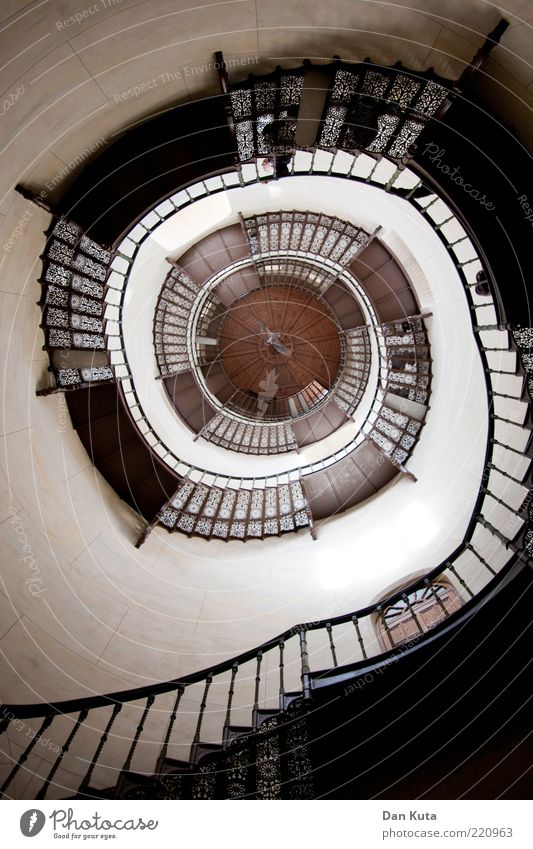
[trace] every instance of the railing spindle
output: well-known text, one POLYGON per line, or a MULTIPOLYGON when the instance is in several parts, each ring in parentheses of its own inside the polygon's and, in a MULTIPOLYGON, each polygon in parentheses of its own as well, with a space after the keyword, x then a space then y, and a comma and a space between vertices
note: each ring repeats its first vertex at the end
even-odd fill
POLYGON ((118 702, 114 706, 112 713, 102 736, 101 737, 94 755, 92 759, 88 770, 81 784, 79 789, 89 786, 90 780, 95 767, 98 763, 98 759, 107 740, 112 726, 118 714, 122 708, 122 703, 118 702))
POLYGON ((234 693, 234 688, 235 680, 238 669, 238 663, 234 663, 232 666, 231 679, 228 694, 227 711, 226 709, 225 725, 228 726, 230 725, 232 704, 234 693))
POLYGON ((514 514, 518 515, 518 511, 507 503, 502 499, 492 493, 487 487, 481 486, 479 491, 489 496, 495 501, 508 510, 514 514))
POLYGON ((462 577, 458 573, 453 565, 449 561, 446 563, 446 567, 450 570, 460 584, 466 591, 472 599, 474 597, 474 593, 470 589, 462 577))
POLYGON ((357 636, 362 655, 364 659, 367 659, 367 654, 362 637, 360 630, 358 618, 354 615, 352 618, 352 622, 356 631, 357 636))
POLYGON ((472 544, 468 542, 465 547, 472 552, 475 556, 490 573, 494 576, 497 574, 496 572, 480 554, 476 550, 472 544))
POLYGON ((334 644, 332 632, 332 627, 329 621, 326 625, 326 629, 328 634, 330 649, 333 661, 333 666, 336 667, 338 666, 335 644, 334 644))
POLYGON ((285 645, 284 640, 280 640, 279 645, 279 694, 281 698, 285 692, 284 683, 284 651, 285 645))
POLYGON ((490 441, 493 444, 503 448, 512 452, 522 457, 526 456, 524 452, 511 446, 506 444, 499 441, 494 438, 491 438, 490 441))
POLYGON ((80 712, 72 730, 65 743, 61 748, 56 760, 48 774, 35 799, 44 799, 49 786, 62 761, 79 729, 80 725, 84 722, 88 714, 87 708, 83 708, 80 712))
POLYGON ((448 616, 449 613, 438 593, 435 588, 434 584, 430 580, 426 578, 423 582, 430 591, 435 599, 437 603, 443 612, 444 616, 448 616))
POLYGON ((254 710, 257 710, 259 706, 259 697, 260 677, 260 673, 263 654, 261 650, 257 653, 256 660, 256 674, 255 681, 254 704, 254 710))
POLYGON ((395 646, 395 642, 391 633, 384 610, 382 605, 378 605, 376 610, 383 624, 386 633, 390 642, 391 648, 395 646))
POLYGON ((309 699, 311 695, 311 690, 308 678, 310 672, 308 650, 306 636, 307 630, 305 626, 301 626, 299 631, 301 666, 301 672, 302 690, 304 699, 309 699))
POLYGON ((144 727, 144 724, 148 713, 155 699, 154 695, 148 695, 144 709, 129 751, 125 762, 122 768, 123 771, 128 771, 138 742, 144 727))
POLYGON ((424 631, 414 608, 410 603, 408 595, 405 593, 402 594, 402 599, 406 605, 410 612, 412 617, 414 620, 420 634, 423 635, 424 631))
POLYGON ((207 703, 208 694, 209 690, 213 677, 213 673, 211 672, 207 674, 202 700, 200 706, 200 710, 193 742, 197 744, 200 740, 200 735, 203 718, 205 710, 207 703))
POLYGON ((167 729, 162 749, 161 748, 160 758, 163 759, 166 757, 169 743, 181 699, 185 690, 184 685, 178 685, 176 697, 173 708, 171 712, 167 729))
POLYGON ((523 487, 527 487, 527 483, 524 482, 524 480, 520 480, 512 476, 506 472, 500 469, 492 463, 488 463, 487 466, 490 469, 496 471, 513 482, 523 487))
POLYGON ((54 717, 53 713, 45 716, 45 717, 38 732, 35 734, 15 765, 0 788, 0 795, 5 795, 5 792, 18 772, 21 767, 25 762, 39 739, 41 738, 43 733, 51 723, 54 717))

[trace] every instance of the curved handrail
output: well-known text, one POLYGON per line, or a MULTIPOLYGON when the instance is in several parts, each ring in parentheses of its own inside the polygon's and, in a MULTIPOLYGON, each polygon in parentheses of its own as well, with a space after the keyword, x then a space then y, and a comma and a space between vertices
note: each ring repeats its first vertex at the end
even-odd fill
MULTIPOLYGON (((16 717, 24 718, 76 712, 86 708, 90 709, 105 706, 111 703, 124 703, 174 691, 181 686, 186 687, 231 670, 236 664, 240 666, 262 654, 279 647, 279 643, 285 643, 290 639, 305 633, 355 621, 359 622, 402 599, 402 597, 426 586, 428 581, 441 575, 449 561, 464 550, 464 542, 455 551, 453 555, 422 578, 402 588, 387 598, 353 612, 333 617, 297 624, 255 647, 219 663, 193 673, 155 685, 149 685, 99 696, 93 696, 50 703, 34 704, 1 704, 1 714, 11 713, 16 717)), ((474 607, 502 581, 521 558, 518 552, 489 583, 468 602, 436 626, 425 633, 432 636, 440 626, 448 623, 450 618, 470 607, 474 607)), ((372 656, 381 659, 373 665, 379 665, 383 659, 394 652, 394 648, 372 656)), ((424 634, 417 643, 424 641, 424 634)))
MULTIPOLYGON (((321 629, 353 620, 366 617, 375 613, 384 606, 391 604, 405 593, 415 590, 453 564, 454 560, 465 550, 481 515, 481 506, 487 494, 486 490, 480 488, 475 506, 463 541, 444 563, 440 564, 420 579, 377 604, 362 609, 353 613, 314 622, 299 624, 257 647, 211 668, 208 672, 204 670, 177 681, 167 682, 158 686, 160 690, 152 686, 125 692, 122 697, 127 698, 126 694, 135 693, 135 699, 143 692, 165 692, 174 688, 179 684, 187 684, 202 680, 208 673, 217 674, 230 668, 235 663, 242 663, 254 657, 257 651, 266 651, 278 645, 280 640, 286 640, 298 633, 321 629)), ((444 195, 454 213, 475 247, 476 252, 483 257, 483 264, 492 281, 494 291, 499 293, 494 276, 479 245, 470 228, 455 205, 444 195)), ((422 169, 415 165, 412 169, 420 178, 419 184, 410 191, 397 194, 412 202, 411 198, 416 188, 428 188, 430 193, 440 197, 444 194, 432 179, 428 177, 422 169)), ((491 373, 481 341, 479 328, 475 328, 474 333, 482 359, 487 392, 490 398, 491 388, 490 377, 491 373)), ((492 441, 494 434, 494 413, 489 410, 489 431, 487 443, 485 469, 489 467, 492 456, 492 441)), ((456 262, 456 268, 461 278, 469 306, 474 318, 476 307, 472 299, 470 288, 461 266, 456 262)), ((449 245, 443 234, 424 208, 417 205, 416 210, 427 219, 444 244, 449 245)), ((503 304, 497 303, 497 313, 499 321, 504 317, 503 304)), ((144 227, 145 233, 136 245, 136 250, 150 231, 144 227)), ((380 184, 383 189, 393 190, 392 179, 387 187, 380 184)), ((197 198, 188 193, 189 202, 193 202, 197 198)), ((512 540, 507 540, 506 547, 512 546, 512 540)), ((357 179, 352 173, 344 176, 357 179)), ((204 181, 205 193, 210 193, 204 181)), ((105 704, 109 697, 101 696, 105 704)), ((239 172, 239 182, 244 182, 239 172)), ((364 182, 371 182, 370 176, 364 182)), ((115 250, 115 257, 120 254, 115 250)), ((156 216, 161 220, 163 216, 156 216)), ((257 174, 256 179, 261 179, 257 174)))

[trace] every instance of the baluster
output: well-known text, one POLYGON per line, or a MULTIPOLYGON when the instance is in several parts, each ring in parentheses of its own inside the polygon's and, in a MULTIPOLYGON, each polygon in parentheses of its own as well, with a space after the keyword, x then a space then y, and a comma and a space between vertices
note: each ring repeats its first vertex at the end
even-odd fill
POLYGON ((285 692, 284 683, 284 652, 285 644, 282 639, 279 644, 279 678, 280 682, 279 687, 279 694, 282 698, 285 692))
POLYGON ((427 211, 433 204, 437 203, 439 199, 439 195, 436 195, 427 205, 427 206, 421 208, 423 212, 427 212, 427 211))
MULTIPOLYGON (((452 242, 448 242, 447 244, 447 248, 450 249, 454 247, 464 241, 468 240, 470 238, 466 235, 464 236, 459 238, 452 242)), ((478 285, 477 281, 472 285, 478 285)))
POLYGON ((368 182, 372 182, 373 177, 376 170, 379 164, 379 160, 376 160, 375 163, 367 177, 365 178, 365 182, 370 183, 368 182))
POLYGON ((397 177, 401 175, 402 171, 398 166, 395 171, 389 179, 385 186, 385 191, 389 192, 391 189, 397 177))
POLYGON ((438 230, 442 229, 446 224, 455 219, 455 215, 452 214, 447 218, 439 224, 434 225, 435 229, 438 230))
POLYGON ((259 698, 260 676, 260 672, 262 660, 263 655, 261 650, 257 653, 256 662, 256 672, 255 683, 254 704, 253 709, 257 710, 259 706, 259 698))
POLYGON ((496 572, 480 554, 478 553, 470 542, 467 542, 465 547, 470 550, 488 571, 494 576, 497 574, 496 572))
POLYGON ((107 740, 112 726, 118 714, 122 708, 122 703, 116 703, 114 706, 113 711, 102 736, 101 737, 94 755, 89 767, 88 771, 85 776, 80 785, 80 790, 85 787, 89 786, 90 780, 95 767, 98 763, 98 759, 107 740))
POLYGON ((500 469, 493 464, 489 462, 488 468, 496 471, 503 476, 508 478, 513 482, 521 486, 527 487, 527 484, 522 480, 517 479, 510 475, 506 472, 500 469))
POLYGON ((501 442, 494 438, 491 438, 489 441, 493 444, 503 448, 516 454, 522 457, 526 456, 524 452, 511 446, 501 442))
POLYGON ((511 420, 493 413, 492 412, 492 417, 495 421, 499 421, 521 428, 531 431, 531 426, 527 424, 522 425, 521 421, 515 420, 511 420))
POLYGON ((310 698, 310 687, 307 679, 310 673, 308 650, 306 636, 306 628, 302 626, 299 633, 301 664, 301 677, 303 693, 304 698, 310 698))
POLYGON ((508 371, 499 369, 489 368, 488 367, 484 369, 485 373, 489 375, 496 374, 501 374, 516 377, 518 377, 516 370, 508 371))
POLYGON ((330 649, 332 656, 334 668, 338 666, 335 644, 334 643, 332 633, 332 627, 330 621, 326 625, 326 629, 328 634, 329 640, 330 649))
POLYGON ((405 198, 406 200, 410 200, 413 195, 417 190, 423 186, 423 181, 420 180, 406 195, 405 198))
POLYGON ((85 720, 88 714, 88 710, 84 707, 80 712, 72 730, 65 743, 61 748, 55 762, 49 772, 45 780, 36 797, 36 799, 44 799, 48 788, 62 760, 69 749, 72 742, 77 733, 80 726, 85 720))
MULTIPOLYGON (((480 332, 497 330, 498 331, 502 331, 506 329, 505 326, 500 325, 496 324, 490 325, 477 325, 473 327, 474 332, 480 332)), ((497 349, 498 350, 506 350, 505 348, 497 349)))
POLYGON ((225 720, 225 725, 228 726, 230 725, 231 714, 231 710, 234 693, 234 687, 235 679, 238 669, 238 664, 236 661, 232 666, 231 680, 228 694, 228 698, 226 715, 225 720))
POLYGON ((361 634, 358 619, 356 615, 352 616, 352 620, 357 636, 362 655, 365 660, 368 657, 361 634))
POLYGON ((201 727, 205 710, 207 703, 208 694, 209 690, 213 677, 213 673, 211 671, 207 676, 203 695, 202 700, 200 706, 200 710, 195 733, 193 742, 197 744, 200 740, 201 727))
POLYGON ((353 178, 356 167, 356 165, 357 161, 361 154, 360 152, 357 152, 353 154, 353 161, 349 171, 348 175, 347 175, 349 179, 353 178))
POLYGON ((389 627, 385 613, 382 606, 378 605, 376 609, 377 612, 380 617, 389 640, 391 649, 396 645, 389 627))
POLYGON ((0 796, 5 794, 6 790, 13 780, 21 767, 25 762, 36 744, 46 729, 51 723, 55 715, 56 714, 49 714, 44 719, 38 732, 35 734, 4 782, 0 788, 0 796))
POLYGON ((130 767, 133 755, 135 751, 138 741, 143 730, 145 721, 148 713, 155 699, 154 695, 150 695, 147 699, 145 707, 139 723, 127 757, 122 769, 124 771, 128 771, 130 767))
POLYGON ((518 515, 519 510, 518 512, 512 507, 500 498, 495 495, 485 486, 480 487, 480 491, 489 496, 495 501, 514 514, 518 515))
POLYGON ((517 396, 510 395, 505 393, 501 393, 493 390, 489 390, 488 393, 491 397, 498 397, 510 400, 522 401, 524 399, 522 398, 523 392, 521 395, 517 396))
POLYGON ((411 615, 415 622, 417 627, 420 634, 421 635, 425 632, 421 625, 418 617, 414 608, 410 603, 408 595, 405 593, 402 594, 402 599, 410 611, 411 615))
POLYGON ((168 746, 173 728, 177 715, 181 699, 185 690, 184 685, 178 685, 176 697, 172 711, 170 715, 169 721, 163 745, 160 755, 161 760, 167 757, 168 746))
POLYGON ((452 573, 455 577, 459 583, 466 591, 472 599, 474 597, 474 593, 470 589, 464 580, 457 572, 454 566, 449 562, 447 562, 446 566, 452 573))
POLYGON ((424 583, 431 592, 437 603, 443 612, 443 613, 446 618, 449 614, 448 611, 433 584, 428 578, 424 579, 424 583))
POLYGON ((481 515, 478 515, 476 518, 479 523, 484 527, 494 536, 502 542, 506 549, 512 548, 513 552, 516 548, 510 540, 495 527, 489 522, 481 515))

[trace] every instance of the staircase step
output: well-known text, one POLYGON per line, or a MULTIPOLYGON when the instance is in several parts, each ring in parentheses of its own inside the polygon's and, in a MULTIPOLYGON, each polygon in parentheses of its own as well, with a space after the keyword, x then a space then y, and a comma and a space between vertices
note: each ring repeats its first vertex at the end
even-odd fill
POLYGON ((223 746, 220 744, 197 742, 199 743, 193 743, 191 747, 190 760, 191 765, 197 765, 204 756, 217 753, 223 751, 223 746))
POLYGON ((192 768, 190 761, 184 761, 170 758, 160 757, 156 763, 155 772, 157 776, 172 774, 186 774, 191 772, 192 768))
POLYGON ((280 714, 280 709, 255 709, 252 716, 253 726, 254 730, 257 731, 263 722, 280 714))
POLYGON ((223 747, 226 748, 231 745, 234 741, 243 737, 247 737, 255 731, 255 727, 247 726, 231 726, 224 726, 223 733, 223 747))
POLYGON ((153 788, 157 780, 153 775, 147 775, 130 771, 123 771, 120 775, 114 789, 114 798, 127 798, 131 794, 134 798, 137 792, 143 788, 145 792, 153 788))
POLYGON ((313 147, 316 143, 326 99, 331 80, 329 70, 318 67, 308 67, 304 76, 299 108, 295 138, 295 142, 298 147, 313 147))
POLYGON ((292 703, 297 700, 303 698, 303 694, 302 691, 296 691, 294 692, 285 693, 280 699, 280 707, 283 711, 287 710, 292 703))

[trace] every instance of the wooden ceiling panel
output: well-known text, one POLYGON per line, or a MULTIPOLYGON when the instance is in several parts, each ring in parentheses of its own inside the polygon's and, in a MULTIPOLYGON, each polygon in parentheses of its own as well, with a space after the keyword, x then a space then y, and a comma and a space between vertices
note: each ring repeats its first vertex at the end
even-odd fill
POLYGON ((220 360, 231 381, 240 389, 260 394, 265 392, 265 382, 276 389, 274 397, 288 397, 302 391, 315 380, 328 389, 334 381, 340 364, 340 340, 337 326, 325 304, 311 293, 289 287, 269 286, 245 295, 231 307, 222 325, 219 340, 219 352, 220 360))

